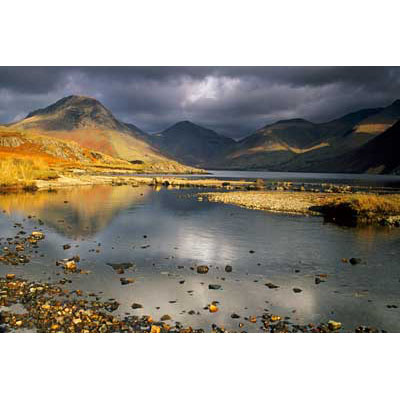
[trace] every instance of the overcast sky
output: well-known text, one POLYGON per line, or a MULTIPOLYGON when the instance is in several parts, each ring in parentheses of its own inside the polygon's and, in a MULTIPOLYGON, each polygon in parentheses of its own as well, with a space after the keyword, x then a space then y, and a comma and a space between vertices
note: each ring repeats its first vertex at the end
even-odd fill
POLYGON ((400 98, 400 67, 394 67, 0 67, 0 123, 6 123, 25 117, 28 112, 48 105, 65 96, 73 94, 93 96, 99 100, 122 121, 132 123, 148 132, 157 132, 178 121, 189 120, 235 138, 243 137, 268 123, 287 118, 304 118, 316 122, 322 122, 362 108, 385 106, 400 98))

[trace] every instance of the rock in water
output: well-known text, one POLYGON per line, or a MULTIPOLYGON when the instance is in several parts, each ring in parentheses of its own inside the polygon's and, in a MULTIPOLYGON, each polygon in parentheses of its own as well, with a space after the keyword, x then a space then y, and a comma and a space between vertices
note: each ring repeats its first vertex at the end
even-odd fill
POLYGON ((221 285, 215 284, 209 284, 208 287, 210 290, 217 290, 221 289, 221 285))
POLYGON ((31 237, 32 237, 36 240, 41 240, 45 238, 45 235, 41 232, 37 231, 35 231, 31 233, 31 237))
POLYGON ((342 325, 341 322, 333 321, 335 320, 332 320, 328 321, 328 326, 330 330, 337 330, 341 329, 342 325))
POLYGON ((219 309, 216 305, 212 304, 211 303, 208 307, 210 313, 214 313, 218 311, 219 309))
POLYGON ((64 266, 65 269, 71 271, 76 271, 77 268, 76 263, 75 261, 71 260, 72 261, 67 261, 64 266))
POLYGON ((120 274, 127 269, 131 268, 135 265, 134 264, 129 262, 124 262, 126 263, 108 263, 106 264, 110 266, 119 274, 120 274))
POLYGON ((201 266, 197 266, 197 273, 202 274, 204 274, 208 273, 209 269, 210 268, 206 265, 199 265, 201 266))
POLYGON ((266 283, 265 286, 266 286, 270 289, 275 289, 280 287, 270 282, 268 283, 266 283))
POLYGON ((122 285, 127 285, 133 283, 134 283, 134 279, 132 278, 120 278, 120 281, 122 285))
POLYGON ((225 270, 225 271, 229 273, 230 271, 231 273, 233 269, 231 265, 226 265, 225 270))
POLYGON ((360 264, 362 262, 361 258, 350 258, 349 262, 353 265, 360 264))

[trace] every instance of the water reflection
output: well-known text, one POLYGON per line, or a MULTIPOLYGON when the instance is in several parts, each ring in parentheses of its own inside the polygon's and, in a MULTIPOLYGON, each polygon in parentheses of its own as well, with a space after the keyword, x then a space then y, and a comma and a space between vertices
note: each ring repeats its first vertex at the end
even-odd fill
MULTIPOLYGON (((330 319, 340 320, 349 330, 360 324, 368 324, 392 331, 400 331, 399 309, 386 309, 387 304, 400 304, 398 259, 400 255, 400 229, 374 228, 347 228, 325 223, 318 217, 288 216, 243 209, 234 206, 204 202, 199 203, 194 196, 199 190, 165 190, 155 191, 148 187, 112 186, 96 186, 66 189, 53 193, 44 192, 12 194, 0 197, 0 209, 7 212, 0 215, 0 237, 11 237, 21 230, 10 222, 23 222, 23 229, 29 232, 42 219, 46 238, 40 245, 40 252, 32 255, 32 261, 26 265, 4 267, 5 272, 17 273, 30 279, 50 279, 58 281, 64 272, 54 264, 57 259, 80 254, 80 268, 92 271, 90 275, 71 275, 71 288, 79 288, 89 292, 102 292, 106 298, 116 298, 121 304, 119 313, 133 312, 130 305, 134 302, 143 304, 143 309, 134 312, 152 315, 157 318, 167 313, 176 321, 209 330, 211 323, 221 324, 231 329, 237 329, 238 321, 229 317, 234 312, 243 317, 262 314, 265 309, 291 318, 296 323, 320 322, 330 319), (121 287, 120 276, 106 263, 133 262, 137 267, 121 276, 135 278, 134 284, 121 287), (204 307, 212 301, 220 301, 220 312, 211 315, 204 307), (190 268, 202 264, 210 265, 210 272, 202 277, 190 268), (341 258, 360 257, 363 261, 362 265, 352 266, 343 262, 341 258), (322 273, 328 274, 323 283, 315 284, 315 276, 322 273), (223 290, 208 290, 208 283, 220 284, 223 290), (279 289, 270 289, 264 285, 269 282, 279 285, 279 289), (226 264, 233 265, 233 272, 227 274, 224 270, 226 264), (62 245, 67 241, 72 246, 65 251, 62 245), (292 291, 294 287, 303 289, 298 295, 292 291), (38 218, 28 219, 29 214, 38 218)), ((258 330, 257 326, 246 322, 246 330, 258 330)))
POLYGON ((17 214, 24 216, 35 216, 47 225, 68 238, 89 238, 106 229, 113 219, 122 211, 133 205, 143 203, 151 188, 147 187, 111 186, 96 185, 61 189, 54 191, 40 191, 36 193, 29 193, 23 192, 0 196, 0 208, 10 215, 17 214))

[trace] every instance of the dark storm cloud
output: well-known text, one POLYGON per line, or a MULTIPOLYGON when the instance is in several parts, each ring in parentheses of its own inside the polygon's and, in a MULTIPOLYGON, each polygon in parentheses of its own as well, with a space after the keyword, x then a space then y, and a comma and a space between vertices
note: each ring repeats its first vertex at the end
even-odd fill
POLYGON ((9 122, 22 117, 34 109, 46 106, 64 96, 78 94, 96 97, 121 120, 131 122, 145 130, 152 132, 159 131, 180 120, 188 119, 233 137, 240 137, 266 124, 279 119, 301 117, 317 122, 332 119, 361 108, 385 106, 400 96, 400 69, 396 67, 0 67, 0 122, 9 122))

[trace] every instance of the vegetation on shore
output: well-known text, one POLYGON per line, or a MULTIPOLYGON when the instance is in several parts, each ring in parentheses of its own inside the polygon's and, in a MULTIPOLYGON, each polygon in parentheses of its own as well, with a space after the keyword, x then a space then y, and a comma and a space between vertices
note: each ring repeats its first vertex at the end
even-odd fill
POLYGON ((334 221, 346 223, 369 222, 380 222, 381 224, 396 225, 400 225, 400 195, 384 195, 362 194, 353 194, 335 197, 330 200, 321 206, 320 210, 325 217, 334 221))
POLYGON ((198 196, 199 200, 206 198, 210 201, 231 204, 247 208, 282 213, 303 214, 310 215, 321 214, 329 220, 345 224, 366 223, 378 223, 384 225, 389 225, 400 226, 400 195, 392 194, 379 195, 363 193, 355 193, 340 195, 328 193, 291 192, 255 191, 233 191, 235 192, 213 193, 203 193, 198 196))
POLYGON ((41 160, 18 158, 9 158, 0 160, 0 186, 28 187, 33 186, 36 180, 49 180, 58 178, 58 174, 54 169, 50 168, 48 164, 41 160))

